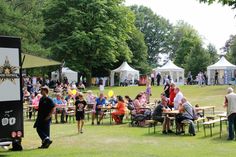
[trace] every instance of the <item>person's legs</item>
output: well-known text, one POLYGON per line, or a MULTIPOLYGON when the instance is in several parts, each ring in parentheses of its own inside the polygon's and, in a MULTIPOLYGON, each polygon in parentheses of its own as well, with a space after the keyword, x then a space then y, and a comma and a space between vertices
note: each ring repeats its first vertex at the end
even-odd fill
POLYGON ((234 138, 234 122, 235 124, 234 120, 235 116, 234 114, 230 114, 232 115, 228 116, 228 140, 233 140, 234 138))
POLYGON ((77 120, 77 125, 78 133, 80 133, 80 120, 77 120))
POLYGON ((84 119, 82 119, 81 122, 81 128, 80 133, 83 133, 84 119))
POLYGON ((94 120, 96 115, 97 114, 93 112, 92 115, 92 126, 94 124, 94 120))
POLYGON ((58 123, 57 114, 58 114, 58 110, 56 108, 55 117, 56 123, 58 123))
POLYGON ((98 121, 98 124, 100 124, 100 123, 103 118, 104 114, 101 110, 100 113, 99 111, 100 117, 98 121))
POLYGON ((65 109, 62 109, 61 114, 61 123, 62 123, 66 122, 64 121, 65 113, 65 109))
POLYGON ((120 121, 118 115, 120 115, 116 112, 113 112, 112 115, 112 117, 116 123, 117 125, 120 121))

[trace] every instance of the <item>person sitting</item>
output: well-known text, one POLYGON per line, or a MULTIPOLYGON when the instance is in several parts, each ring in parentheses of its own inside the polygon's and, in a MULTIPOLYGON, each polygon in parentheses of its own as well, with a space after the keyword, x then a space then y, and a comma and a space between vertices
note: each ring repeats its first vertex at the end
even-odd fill
POLYGON ((168 102, 168 99, 165 97, 161 96, 161 101, 158 105, 154 110, 152 115, 152 119, 156 121, 161 122, 163 124, 163 128, 162 133, 165 134, 169 133, 173 133, 172 129, 171 131, 170 128, 170 121, 169 117, 165 116, 167 117, 163 117, 162 115, 164 111, 167 111, 171 109, 167 106, 168 102))
POLYGON ((66 122, 67 124, 68 120, 69 113, 73 113, 74 111, 75 98, 72 93, 67 93, 69 94, 65 97, 66 105, 67 103, 66 112, 66 122))
POLYGON ((57 114, 61 113, 61 123, 62 123, 66 122, 64 120, 65 115, 65 111, 66 101, 62 99, 62 95, 59 93, 57 93, 56 96, 57 97, 53 99, 53 101, 56 105, 56 110, 55 115, 56 123, 58 123, 57 114))
MULTIPOLYGON (((176 134, 179 134, 184 133, 183 126, 181 123, 183 120, 190 120, 190 122, 193 122, 194 120, 194 114, 193 110, 194 110, 192 105, 188 102, 186 98, 185 97, 181 99, 181 103, 179 105, 179 112, 181 113, 179 117, 178 115, 176 118, 177 131, 176 134)), ((190 125, 189 131, 194 137, 195 135, 195 130, 193 124, 194 123, 190 123, 189 127, 190 125), (190 131, 191 128, 191 133, 190 131)))
POLYGON ((138 94, 133 102, 134 106, 133 114, 143 114, 144 112, 145 111, 141 108, 143 107, 141 103, 142 101, 142 94, 138 94))
POLYGON ((41 94, 37 94, 37 96, 32 99, 32 105, 35 110, 38 111, 38 108, 39 102, 42 96, 41 94))
POLYGON ((87 104, 87 109, 92 110, 95 103, 96 104, 95 102, 96 98, 96 96, 94 96, 92 91, 90 89, 89 91, 88 89, 86 98, 87 104))
POLYGON ((120 118, 122 117, 120 116, 124 116, 125 112, 125 104, 123 99, 122 96, 117 96, 117 100, 118 102, 115 108, 116 108, 116 111, 112 112, 112 117, 116 123, 117 124, 121 124, 122 122, 122 118, 124 117, 120 118))
POLYGON ((80 91, 84 91, 85 90, 85 86, 81 81, 80 83, 79 81, 78 88, 80 91))
POLYGON ((108 101, 108 102, 113 108, 117 103, 118 102, 116 97, 115 96, 114 94, 108 101))
POLYGON ((102 93, 100 93, 100 96, 96 99, 96 103, 93 108, 92 119, 92 125, 94 125, 94 120, 96 116, 97 120, 97 125, 100 125, 101 120, 103 119, 104 113, 102 110, 102 107, 105 106, 106 102, 105 97, 104 99, 104 94, 102 93), (100 115, 100 117, 98 120, 98 115, 100 115))

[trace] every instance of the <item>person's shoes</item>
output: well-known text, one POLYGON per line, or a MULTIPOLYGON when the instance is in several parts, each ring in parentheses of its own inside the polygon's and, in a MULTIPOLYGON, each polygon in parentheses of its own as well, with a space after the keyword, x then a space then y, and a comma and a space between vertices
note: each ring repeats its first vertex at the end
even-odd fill
POLYGON ((197 134, 194 133, 191 135, 195 136, 197 134))
POLYGON ((184 134, 185 134, 185 131, 182 131, 179 133, 184 134))
POLYGON ((80 133, 83 134, 83 130, 81 128, 80 133))
POLYGON ((97 125, 100 125, 100 122, 97 122, 97 125))
POLYGON ((167 132, 166 131, 162 131, 163 134, 167 134, 167 132))
POLYGON ((52 144, 52 141, 48 139, 48 140, 45 141, 44 147, 47 148, 52 144))
POLYGON ((94 125, 94 122, 92 122, 91 125, 94 125))
POLYGON ((168 133, 173 133, 173 131, 172 130, 168 130, 168 133))
POLYGON ((52 141, 48 139, 47 140, 46 139, 40 147, 37 148, 42 149, 47 149, 52 143, 52 141))

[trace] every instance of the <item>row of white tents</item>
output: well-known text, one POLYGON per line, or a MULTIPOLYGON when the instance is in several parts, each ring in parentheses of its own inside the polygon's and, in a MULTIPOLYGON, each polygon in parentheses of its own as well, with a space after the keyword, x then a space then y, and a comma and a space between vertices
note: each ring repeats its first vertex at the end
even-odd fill
MULTIPOLYGON (((215 74, 216 70, 218 72, 218 76, 219 84, 228 84, 233 80, 231 79, 236 77, 236 66, 232 64, 223 57, 221 57, 219 61, 214 64, 207 67, 208 84, 214 84, 215 74)), ((140 74, 138 70, 136 70, 130 66, 127 62, 123 62, 119 67, 111 71, 110 78, 110 85, 113 86, 115 85, 115 76, 119 76, 119 83, 123 82, 128 81, 132 84, 134 84, 136 80, 139 80, 140 74)), ((184 74, 184 69, 175 65, 170 59, 166 64, 161 67, 154 68, 155 74, 160 73, 162 77, 163 78, 164 78, 168 75, 170 76, 173 82, 179 85, 183 84, 185 83, 184 74)), ((63 68, 62 71, 62 77, 67 77, 68 81, 71 82, 77 82, 78 80, 78 73, 69 69, 70 68, 63 68)), ((51 72, 51 76, 53 80, 57 80, 59 76, 57 71, 51 72)))
MULTIPOLYGON (((236 66, 227 61, 224 56, 222 56, 219 61, 214 64, 207 67, 207 70, 208 84, 214 84, 216 70, 218 73, 218 78, 219 84, 227 84, 232 83, 232 79, 236 79, 236 66)), ((184 74, 184 69, 175 65, 170 59, 166 64, 161 67, 158 67, 154 69, 155 75, 159 72, 164 79, 169 75, 172 80, 175 84, 182 85, 185 83, 184 74)), ((114 84, 114 77, 115 73, 119 73, 120 82, 122 82, 126 80, 131 80, 133 84, 135 79, 139 80, 139 71, 134 69, 133 68, 129 66, 127 62, 123 62, 121 66, 120 67, 116 69, 111 71, 111 77, 110 75, 111 81, 111 86, 115 85, 114 84)))

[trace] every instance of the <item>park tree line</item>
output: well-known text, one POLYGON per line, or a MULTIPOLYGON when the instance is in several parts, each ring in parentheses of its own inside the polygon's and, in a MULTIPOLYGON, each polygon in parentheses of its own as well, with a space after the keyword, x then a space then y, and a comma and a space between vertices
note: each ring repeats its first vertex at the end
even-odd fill
MULTIPOLYGON (((191 71, 193 75, 197 75, 198 71, 205 71, 207 66, 215 62, 218 58, 217 51, 214 45, 210 44, 206 46, 198 32, 190 25, 184 21, 180 21, 174 25, 167 19, 156 14, 149 8, 142 6, 125 6, 123 0, 40 0, 0 0, 0 35, 18 36, 22 38, 22 48, 23 52, 47 57, 61 62, 65 62, 65 66, 67 66, 74 70, 84 73, 88 80, 93 76, 108 76, 110 71, 118 66, 124 61, 128 61, 135 68, 141 71, 142 75, 150 73, 152 69, 158 66, 160 62, 160 54, 167 54, 174 63, 184 68, 186 72, 191 71)), ((233 36, 226 42, 225 51, 229 52, 227 56, 235 56, 236 48, 236 37, 233 36)), ((234 64, 236 60, 231 57, 234 64)))

